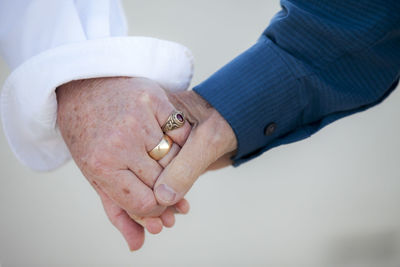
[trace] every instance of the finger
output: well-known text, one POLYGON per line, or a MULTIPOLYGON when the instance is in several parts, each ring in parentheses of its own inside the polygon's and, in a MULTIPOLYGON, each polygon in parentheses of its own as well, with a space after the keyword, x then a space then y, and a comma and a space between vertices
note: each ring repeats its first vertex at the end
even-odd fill
POLYGON ((175 211, 174 213, 175 208, 173 207, 168 207, 163 213, 160 217, 164 226, 169 228, 173 226, 175 223, 175 211))
POLYGON ((153 234, 157 234, 161 232, 163 225, 166 227, 172 227, 175 222, 175 218, 174 214, 178 213, 179 214, 187 214, 190 208, 189 202, 185 199, 183 199, 173 206, 168 207, 159 218, 155 217, 145 217, 145 218, 130 214, 129 215, 132 219, 144 227, 145 227, 148 232, 153 234))
POLYGON ((168 207, 160 217, 162 221, 164 226, 169 228, 173 226, 175 223, 175 214, 187 214, 190 208, 188 201, 185 199, 183 199, 173 206, 168 207))
POLYGON ((153 234, 157 234, 161 232, 163 228, 163 223, 161 218, 157 217, 147 217, 143 219, 145 226, 146 230, 150 233, 153 234))
MULTIPOLYGON (((170 136, 172 140, 180 146, 182 147, 185 143, 190 133, 191 129, 190 123, 189 122, 185 120, 184 124, 179 128, 166 132, 167 135, 170 136)), ((157 109, 155 114, 161 128, 165 123, 168 119, 168 118, 172 113, 172 112, 176 110, 174 106, 170 103, 167 97, 166 96, 166 101, 165 101, 161 103, 157 106, 157 109)))
POLYGON ((146 229, 149 233, 153 234, 157 234, 161 232, 163 227, 163 224, 160 218, 156 217, 142 217, 132 214, 128 214, 132 220, 139 224, 146 229))
POLYGON ((184 198, 182 199, 176 203, 174 207, 175 207, 175 208, 179 214, 187 214, 189 212, 190 208, 189 202, 185 199, 184 198))
POLYGON ((153 116, 153 119, 151 119, 137 123, 141 126, 131 129, 130 135, 133 137, 132 142, 128 142, 126 145, 127 147, 127 151, 131 151, 127 156, 126 163, 130 170, 142 181, 152 189, 156 180, 160 174, 163 169, 158 162, 152 159, 148 154, 149 150, 150 151, 158 145, 162 139, 164 134, 162 133, 161 129, 158 124, 157 120, 153 116), (135 141, 134 139, 137 135, 141 136, 141 140, 144 140, 140 142, 135 141))
MULTIPOLYGON (((157 162, 164 168, 168 165, 179 152, 180 151, 180 147, 176 144, 174 142, 170 150, 162 159, 157 162)), ((154 184, 153 185, 154 187, 154 184)))
POLYGON ((163 224, 160 218, 158 217, 141 217, 134 214, 128 213, 129 217, 146 229, 149 233, 153 234, 157 234, 161 232, 163 227, 163 224))
POLYGON ((154 192, 159 204, 165 206, 170 206, 176 203, 183 197, 197 179, 211 163, 215 161, 218 156, 218 152, 215 150, 216 148, 209 144, 206 137, 209 132, 200 131, 197 129, 191 133, 187 141, 178 154, 164 170, 161 174, 156 183, 154 192))
POLYGON ((130 214, 134 214, 138 216, 151 216, 156 217, 162 214, 165 208, 158 205, 153 192, 151 188, 144 184, 141 180, 137 178, 135 174, 128 170, 119 170, 110 175, 110 177, 99 182, 103 190, 111 199, 115 201, 118 206, 125 210, 130 214))
POLYGON ((127 165, 132 172, 146 185, 150 188, 153 188, 154 184, 161 173, 163 168, 158 162, 154 160, 149 156, 147 152, 143 151, 132 156, 127 165))
MULTIPOLYGON (((140 97, 139 101, 152 110, 158 122, 158 127, 161 132, 161 128, 167 120, 169 116, 175 109, 171 103, 167 95, 159 85, 153 81, 142 78, 136 78, 131 81, 133 86, 137 88, 142 88, 145 93, 140 97)), ((189 123, 185 122, 185 124, 180 128, 172 131, 168 133, 174 142, 182 146, 186 140, 188 135, 190 132, 190 127, 189 123)), ((154 127, 153 122, 142 121, 139 126, 145 130, 146 130, 145 125, 147 125, 148 134, 154 136, 155 134, 153 130, 154 127)), ((158 144, 156 142, 153 146, 147 147, 147 152, 158 144)))
POLYGON ((171 148, 165 156, 158 161, 151 158, 147 152, 146 152, 132 160, 131 162, 136 162, 130 167, 136 175, 138 177, 149 187, 153 189, 155 183, 162 171, 165 166, 167 166, 170 161, 176 156, 180 149, 180 148, 177 144, 173 143, 171 148))
POLYGON ((168 207, 161 215, 159 218, 144 218, 143 220, 146 226, 146 228, 150 233, 154 234, 158 234, 162 229, 162 225, 169 228, 173 226, 175 223, 175 214, 184 214, 188 213, 190 207, 189 204, 186 199, 183 199, 173 206, 168 207), (161 226, 161 222, 162 220, 162 224, 161 226), (154 220, 157 219, 159 220, 154 220))
POLYGON ((103 204, 104 209, 108 217, 111 222, 121 233, 125 239, 131 251, 134 251, 140 249, 144 242, 144 231, 143 227, 138 224, 129 217, 127 213, 112 201, 99 187, 95 187, 96 190, 100 197, 103 204))

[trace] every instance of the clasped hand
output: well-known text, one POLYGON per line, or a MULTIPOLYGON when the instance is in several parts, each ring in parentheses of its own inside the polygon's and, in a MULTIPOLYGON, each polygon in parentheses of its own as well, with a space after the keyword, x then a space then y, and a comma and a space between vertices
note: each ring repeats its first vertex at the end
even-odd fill
POLYGON ((215 109, 193 91, 173 93, 164 90, 155 82, 142 78, 132 78, 116 77, 74 81, 61 86, 57 90, 58 111, 57 124, 75 162, 100 197, 108 217, 114 226, 122 233, 132 251, 139 249, 144 241, 144 226, 151 234, 159 233, 163 227, 172 227, 175 221, 175 213, 188 213, 189 205, 184 196, 200 175, 210 168, 214 169, 230 165, 230 156, 236 148, 236 138, 230 126, 215 109), (163 138, 162 126, 174 110, 181 110, 186 115, 186 123, 181 127, 168 132, 173 144, 168 154, 158 161, 153 160, 148 154, 163 138))

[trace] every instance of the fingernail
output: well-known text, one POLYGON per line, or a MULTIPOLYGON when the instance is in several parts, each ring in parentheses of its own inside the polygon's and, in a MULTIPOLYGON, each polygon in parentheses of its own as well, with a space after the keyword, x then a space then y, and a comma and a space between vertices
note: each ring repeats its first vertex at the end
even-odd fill
POLYGON ((172 188, 165 184, 160 184, 156 189, 156 194, 158 198, 165 202, 173 202, 176 196, 176 194, 174 190, 172 188))

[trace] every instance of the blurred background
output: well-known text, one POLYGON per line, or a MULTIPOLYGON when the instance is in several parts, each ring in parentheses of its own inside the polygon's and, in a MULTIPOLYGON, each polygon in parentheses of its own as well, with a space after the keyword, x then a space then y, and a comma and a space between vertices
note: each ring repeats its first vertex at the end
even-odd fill
MULTIPOLYGON (((52 173, 36 173, 21 165, 12 154, 1 130, 0 137, 0 266, 252 266, 335 267, 339 266, 388 267, 400 266, 400 93, 397 89, 383 104, 367 111, 335 122, 307 140, 274 149, 238 168, 230 168, 208 173, 201 177, 187 196, 193 207, 188 215, 178 217, 174 228, 165 230, 157 236, 148 235, 142 250, 130 253, 122 237, 107 219, 98 197, 73 162, 52 173)), ((176 41, 189 47, 195 56, 196 70, 192 85, 196 85, 255 42, 272 17, 279 9, 279 1, 243 0, 204 0, 200 1, 164 0, 125 0, 124 4, 130 27, 130 34, 156 37, 176 41)), ((2 85, 9 73, 5 64, 0 62, 0 81, 2 85)))

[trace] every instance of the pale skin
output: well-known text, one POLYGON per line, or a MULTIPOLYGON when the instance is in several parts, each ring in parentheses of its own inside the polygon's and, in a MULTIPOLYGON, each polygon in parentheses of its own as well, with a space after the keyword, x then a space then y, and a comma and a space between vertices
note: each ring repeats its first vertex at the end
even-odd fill
POLYGON ((99 195, 109 219, 125 238, 131 250, 138 250, 144 242, 144 227, 151 233, 159 233, 163 226, 172 227, 175 221, 174 212, 187 213, 190 205, 183 197, 199 176, 208 169, 220 168, 231 164, 230 157, 236 148, 236 138, 228 123, 223 119, 217 111, 193 91, 174 93, 167 92, 154 82, 143 78, 132 78, 117 77, 73 81, 57 88, 58 112, 57 124, 74 160, 84 175, 99 195), (160 127, 167 119, 170 113, 176 109, 183 111, 188 121, 180 128, 167 133, 174 142, 170 152, 158 162, 148 157, 148 152, 158 144, 163 135, 160 127), (173 192, 167 198, 162 193, 165 188, 173 192))

